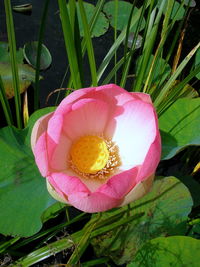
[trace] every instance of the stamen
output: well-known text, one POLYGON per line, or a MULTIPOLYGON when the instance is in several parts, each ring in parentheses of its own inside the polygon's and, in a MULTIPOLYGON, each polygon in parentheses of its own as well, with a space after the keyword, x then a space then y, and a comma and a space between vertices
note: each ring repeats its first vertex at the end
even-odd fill
POLYGON ((79 169, 76 164, 75 165, 72 157, 70 160, 70 165, 73 170, 80 176, 87 179, 106 179, 118 170, 118 168, 121 164, 119 155, 119 151, 118 147, 115 143, 110 140, 107 140, 105 139, 101 136, 100 138, 105 142, 108 152, 108 158, 106 163, 105 166, 94 173, 87 173, 79 169))

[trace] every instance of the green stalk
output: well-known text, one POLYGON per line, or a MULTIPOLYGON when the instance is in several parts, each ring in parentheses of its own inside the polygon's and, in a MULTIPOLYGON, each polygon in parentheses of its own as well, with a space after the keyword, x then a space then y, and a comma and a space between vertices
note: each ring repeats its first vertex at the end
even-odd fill
POLYGON ((58 0, 58 2, 60 13, 61 20, 64 38, 66 50, 67 52, 70 69, 70 70, 72 77, 72 81, 75 89, 81 88, 82 86, 79 68, 78 65, 77 57, 75 47, 74 40, 73 36, 72 29, 69 16, 67 7, 66 2, 65 0, 58 0))
POLYGON ((83 24, 84 33, 87 50, 88 57, 89 61, 90 68, 92 79, 92 86, 97 86, 97 77, 96 66, 94 52, 91 38, 90 31, 86 16, 85 10, 83 5, 83 1, 82 0, 78 0, 79 6, 79 8, 83 24))
POLYGON ((10 108, 9 103, 6 96, 4 87, 3 82, 0 74, 0 99, 4 113, 7 123, 9 126, 13 125, 12 113, 11 112, 10 108))
MULTIPOLYGON (((134 85, 134 91, 143 91, 142 89, 143 85, 144 77, 148 64, 150 57, 152 53, 156 38, 158 30, 159 24, 164 6, 164 1, 163 1, 159 9, 151 31, 148 28, 147 33, 147 35, 145 40, 143 53, 142 55, 141 62, 138 73, 137 78, 134 85)), ((152 14, 152 17, 154 17, 154 10, 152 14)))
POLYGON ((40 25, 39 32, 38 43, 37 50, 36 65, 35 80, 34 97, 34 108, 36 111, 39 107, 39 81, 40 63, 42 47, 42 43, 44 35, 45 27, 46 23, 46 19, 48 10, 48 8, 50 0, 45 0, 43 12, 40 25))
POLYGON ((19 82, 18 67, 16 59, 16 42, 15 38, 14 25, 13 21, 11 4, 10 0, 4 0, 5 9, 8 38, 10 53, 11 65, 13 80, 14 95, 15 103, 16 116, 17 120, 17 125, 20 130, 22 127, 21 110, 21 104, 20 89, 19 82))
POLYGON ((21 238, 19 237, 15 237, 7 241, 0 245, 0 254, 1 254, 8 248, 15 243, 21 238))
MULTIPOLYGON (((127 28, 127 33, 125 45, 125 51, 124 56, 125 54, 125 60, 123 68, 121 81, 120 84, 121 87, 125 87, 126 81, 127 81, 127 77, 131 61, 133 55, 135 51, 135 47, 139 31, 142 21, 145 10, 146 9, 147 1, 145 1, 142 7, 142 10, 141 15, 138 21, 136 31, 134 34, 134 38, 132 43, 130 51, 129 56, 126 61, 127 46, 129 33, 133 10, 135 8, 132 8, 131 12, 131 16, 129 19, 128 25, 127 28)), ((135 5, 135 2, 134 3, 135 5)))
MULTIPOLYGON (((124 55, 115 65, 103 81, 102 84, 103 85, 108 84, 111 80, 113 77, 117 72, 122 65, 123 65, 124 61, 124 55)), ((128 57, 128 53, 129 53, 128 51, 127 55, 128 57)))
POLYGON ((79 25, 77 13, 77 5, 76 1, 72 0, 70 0, 68 4, 68 6, 70 22, 72 28, 71 30, 73 35, 74 41, 74 45, 76 53, 78 66, 79 67, 80 77, 82 85, 83 88, 84 86, 84 82, 83 63, 83 59, 81 45, 81 39, 79 25))
POLYGON ((76 6, 76 1, 72 0, 69 0, 68 2, 69 12, 69 16, 70 22, 72 29, 71 29, 72 31, 73 36, 75 33, 75 28, 74 30, 75 22, 74 24, 75 20, 76 6))
MULTIPOLYGON (((36 250, 24 257, 15 262, 12 266, 14 267, 21 266, 26 266, 26 267, 30 266, 47 258, 53 255, 66 249, 72 248, 75 245, 79 243, 84 234, 84 229, 75 233, 70 236, 54 242, 36 250)), ((119 211, 118 216, 115 215, 107 219, 99 220, 95 226, 94 231, 91 232, 91 234, 90 239, 94 238, 100 235, 117 228, 139 218, 144 215, 144 213, 136 214, 127 218, 120 219, 124 213, 124 211, 119 211)), ((89 221, 87 225, 91 225, 95 220, 96 222, 96 218, 94 218, 89 221)))
POLYGON ((157 109, 158 115, 160 116, 168 109, 170 105, 174 103, 178 98, 183 97, 184 97, 184 95, 180 95, 181 90, 188 84, 190 80, 196 76, 200 71, 200 64, 192 71, 191 71, 189 75, 182 81, 176 86, 173 89, 172 94, 171 92, 170 96, 167 96, 166 101, 161 102, 157 109))
MULTIPOLYGON (((112 46, 107 54, 104 59, 99 68, 97 72, 97 80, 99 81, 108 65, 113 57, 115 53, 119 47, 121 43, 122 43, 126 36, 126 28, 125 28, 118 37, 115 42, 112 46)), ((131 23, 131 27, 130 25, 131 29, 139 19, 141 15, 142 9, 143 8, 140 8, 135 15, 131 23)), ((147 7, 150 3, 150 0, 147 1, 147 7)))
MULTIPOLYGON (((115 0, 115 4, 114 19, 114 42, 116 41, 117 37, 117 29, 118 13, 118 0, 115 0)), ((114 58, 114 64, 116 67, 117 61, 117 51, 115 51, 114 58)), ((115 72, 115 84, 117 84, 117 72, 115 72)))
POLYGON ((32 242, 48 235, 48 240, 49 238, 49 236, 54 236, 65 227, 67 227, 74 223, 82 220, 87 218, 85 213, 81 213, 81 214, 77 216, 71 220, 52 227, 52 228, 45 230, 34 235, 21 241, 21 242, 12 247, 12 250, 16 250, 20 248, 21 247, 25 246, 32 242))
MULTIPOLYGON (((101 10, 102 10, 105 0, 98 0, 98 1, 95 8, 94 13, 90 22, 89 21, 90 36, 92 33, 93 29, 95 25, 101 10)), ((84 37, 81 43, 82 55, 83 56, 84 56, 86 49, 86 44, 85 37, 84 37)), ((66 87, 69 88, 73 87, 72 86, 72 78, 71 76, 68 82, 66 87)), ((69 92, 68 90, 66 93, 66 97, 69 93, 69 92)), ((66 75, 67 70, 65 73, 65 77, 66 75)), ((64 79, 63 78, 63 82, 62 84, 64 83, 64 79)), ((64 87, 62 86, 61 86, 59 87, 64 87)))
POLYGON ((160 93, 157 97, 154 102, 155 107, 158 107, 161 103, 166 97, 167 93, 170 89, 173 83, 184 68, 190 60, 200 46, 200 41, 190 52, 181 63, 176 70, 172 75, 168 81, 162 89, 160 93))
MULTIPOLYGON (((155 69, 154 66, 156 66, 160 56, 162 53, 164 44, 165 44, 166 39, 168 36, 170 32, 176 21, 175 19, 175 15, 174 17, 170 23, 169 24, 171 14, 173 7, 174 3, 169 1, 167 4, 166 11, 164 19, 160 42, 156 50, 154 58, 151 64, 151 65, 144 87, 143 92, 145 92, 149 93, 149 91, 151 88, 153 78, 155 69)), ((163 72, 162 68, 160 71, 161 77, 163 73, 163 72)), ((155 89, 156 91, 156 88, 155 89)))
POLYGON ((96 216, 95 220, 90 220, 82 230, 83 232, 83 234, 78 244, 76 244, 74 252, 72 254, 69 259, 67 263, 69 266, 73 266, 77 264, 81 257, 84 252, 88 246, 89 244, 91 234, 101 216, 101 213, 98 213, 97 218, 96 216))
MULTIPOLYGON (((130 32, 130 26, 133 14, 134 8, 135 8, 136 0, 134 0, 132 4, 132 6, 130 14, 126 28, 126 33, 124 47, 124 62, 122 72, 122 77, 120 82, 120 86, 123 87, 125 86, 126 80, 127 75, 128 71, 127 65, 130 65, 127 63, 127 59, 126 57, 128 49, 128 39, 130 32)), ((137 26, 137 31, 138 29, 142 15, 142 13, 138 21, 137 26)), ((134 46, 135 44, 135 35, 134 37, 134 46)), ((143 9, 144 7, 144 3, 142 7, 143 9)))

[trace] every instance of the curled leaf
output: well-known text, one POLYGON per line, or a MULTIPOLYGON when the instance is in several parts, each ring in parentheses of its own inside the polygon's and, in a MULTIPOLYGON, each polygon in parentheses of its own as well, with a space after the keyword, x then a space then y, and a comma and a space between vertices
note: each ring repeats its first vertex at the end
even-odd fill
MULTIPOLYGON (((38 43, 37 41, 33 41, 35 42, 30 42, 24 45, 23 52, 25 58, 28 63, 29 64, 35 68, 36 68, 37 53, 38 43)), ((51 55, 48 49, 45 45, 42 44, 41 56, 40 61, 40 70, 44 70, 48 68, 51 65, 52 59, 51 55)))
POLYGON ((30 13, 32 10, 32 4, 28 3, 26 4, 25 4, 13 6, 13 10, 16 12, 23 13, 30 13))

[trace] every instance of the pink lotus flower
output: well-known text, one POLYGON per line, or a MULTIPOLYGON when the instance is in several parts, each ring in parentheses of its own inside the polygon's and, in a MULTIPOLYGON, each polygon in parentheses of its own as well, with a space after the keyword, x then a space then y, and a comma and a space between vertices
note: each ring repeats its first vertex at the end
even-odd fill
POLYGON ((157 117, 149 95, 142 93, 130 93, 119 87, 113 84, 108 85, 77 90, 64 99, 54 112, 48 114, 40 118, 35 124, 32 132, 31 141, 36 163, 42 175, 47 178, 47 187, 51 195, 56 199, 71 205, 85 212, 98 212, 125 205, 141 197, 149 191, 154 177, 155 171, 160 159, 161 145, 157 117))

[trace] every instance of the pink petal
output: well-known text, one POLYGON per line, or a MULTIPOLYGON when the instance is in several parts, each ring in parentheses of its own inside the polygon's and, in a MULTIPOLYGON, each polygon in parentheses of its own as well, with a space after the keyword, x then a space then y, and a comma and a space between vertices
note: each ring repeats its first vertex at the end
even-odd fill
POLYGON ((79 89, 71 93, 66 97, 61 102, 56 110, 56 114, 62 114, 62 115, 68 112, 68 106, 72 106, 70 105, 74 103, 74 102, 79 100, 85 97, 88 98, 87 94, 94 91, 96 87, 89 87, 91 88, 87 88, 79 89))
POLYGON ((126 170, 138 165, 142 164, 151 145, 154 140, 157 133, 156 124, 153 106, 139 100, 134 100, 127 103, 123 106, 124 112, 120 115, 115 118, 116 122, 115 131, 112 140, 117 144, 119 148, 119 152, 122 163, 122 169, 126 170))
POLYGON ((46 140, 47 138, 47 134, 45 131, 39 138, 33 150, 35 156, 35 160, 38 167, 42 175, 42 176, 46 177, 49 173, 49 164, 48 159, 47 144, 46 140))
POLYGON ((49 121, 48 126, 48 127, 47 131, 49 136, 54 143, 57 144, 59 143, 60 137, 63 127, 63 116, 59 114, 57 115, 55 112, 54 117, 53 115, 49 121))
POLYGON ((90 192, 86 186, 82 183, 80 179, 75 176, 71 176, 61 172, 56 172, 58 173, 51 173, 51 175, 49 175, 48 180, 52 186, 56 189, 54 190, 60 191, 66 195, 66 196, 70 196, 68 195, 73 194, 79 192, 83 192, 87 194, 91 193, 90 192))
POLYGON ((119 205, 122 201, 122 199, 117 199, 111 198, 111 197, 100 192, 95 192, 91 193, 87 188, 77 177, 69 176, 63 173, 52 173, 48 178, 49 183, 50 183, 60 196, 63 200, 66 199, 66 202, 79 209, 85 212, 98 212, 110 209, 119 205))
POLYGON ((69 152, 71 145, 72 144, 70 139, 65 136, 63 130, 63 116, 55 113, 51 118, 49 121, 48 126, 47 133, 48 131, 47 146, 49 158, 49 163, 52 169, 59 171, 65 170, 68 166, 69 152))
POLYGON ((72 205, 76 208, 85 212, 92 213, 105 211, 119 206, 121 204, 122 200, 117 199, 113 199, 101 193, 97 192, 93 193, 89 195, 85 193, 79 192, 81 193, 76 193, 69 196, 69 198, 68 198, 71 205, 72 205))
POLYGON ((134 201, 142 197, 149 192, 152 186, 153 178, 154 180, 154 175, 152 175, 145 180, 137 184, 125 197, 123 201, 120 206, 123 206, 129 204, 129 203, 134 201))
POLYGON ((126 194, 136 185, 136 181, 138 170, 138 168, 136 167, 127 171, 122 172, 116 175, 109 179, 107 183, 101 186, 101 187, 96 191, 102 193, 112 198, 119 199, 123 199, 126 194))
POLYGON ((140 100, 141 100, 147 103, 152 104, 152 101, 150 95, 145 93, 137 92, 133 92, 131 93, 134 98, 140 100))
POLYGON ((95 98, 104 100, 104 101, 108 102, 112 105, 116 106, 120 106, 125 104, 127 102, 134 99, 133 94, 126 91, 126 90, 114 84, 109 84, 107 85, 96 87, 95 94, 94 93, 95 98))
POLYGON ((38 139, 47 129, 48 123, 51 117, 53 116, 54 112, 48 114, 43 116, 37 120, 33 127, 31 135, 31 145, 33 151, 35 146, 35 145, 38 139))
POLYGON ((145 179, 155 173, 157 167, 161 157, 161 143, 159 131, 157 129, 157 135, 154 142, 152 144, 145 158, 144 162, 141 167, 140 171, 137 178, 137 182, 143 181, 145 179))
POLYGON ((52 152, 50 159, 50 164, 51 168, 57 171, 62 171, 66 170, 69 166, 69 157, 70 153, 69 152, 71 148, 72 143, 71 140, 67 138, 64 134, 61 134, 60 137, 59 142, 55 147, 52 152))
POLYGON ((109 104, 110 109, 111 109, 117 105, 122 105, 126 102, 134 99, 133 94, 128 92, 122 88, 114 84, 110 84, 102 86, 80 89, 78 90, 73 92, 62 101, 58 107, 56 111, 56 114, 66 114, 67 111, 68 113, 68 105, 70 105, 82 99, 89 98, 95 99, 97 100, 101 100, 109 104))
POLYGON ((65 115, 63 125, 63 129, 67 137, 68 137, 72 140, 74 140, 80 137, 80 136, 89 135, 99 135, 103 133, 106 124, 108 119, 108 106, 105 102, 97 100, 89 99, 82 99, 77 102, 73 105, 72 106, 72 111, 65 115))

